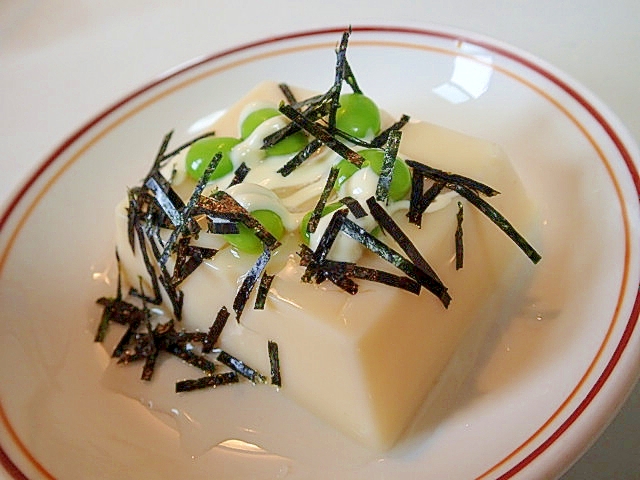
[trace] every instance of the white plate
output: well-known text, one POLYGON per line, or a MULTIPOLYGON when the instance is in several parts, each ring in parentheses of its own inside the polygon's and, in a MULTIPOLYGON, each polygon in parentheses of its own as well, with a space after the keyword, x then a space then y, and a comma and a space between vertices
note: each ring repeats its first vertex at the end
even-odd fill
POLYGON ((9 205, 0 222, 0 425, 3 465, 17 478, 114 478, 122 472, 140 478, 476 478, 549 478, 559 475, 587 448, 616 412, 640 372, 638 227, 638 151, 622 126, 598 100, 566 76, 525 53, 482 37, 453 30, 388 27, 355 27, 348 55, 363 90, 393 114, 405 113, 500 143, 511 157, 540 211, 543 260, 517 314, 491 331, 478 364, 457 390, 442 388, 432 403, 438 423, 418 436, 417 441, 365 462, 348 462, 350 444, 334 434, 342 450, 318 448, 277 452, 221 447, 193 460, 180 452, 176 435, 133 401, 108 392, 99 383, 106 356, 93 344, 90 326, 99 313, 93 300, 113 291, 113 240, 112 211, 123 192, 144 174, 165 132, 175 128, 175 141, 188 138, 197 121, 225 108, 257 83, 268 78, 325 91, 332 82, 335 45, 342 30, 338 28, 284 35, 225 51, 176 70, 133 93, 78 131, 44 162, 9 205))

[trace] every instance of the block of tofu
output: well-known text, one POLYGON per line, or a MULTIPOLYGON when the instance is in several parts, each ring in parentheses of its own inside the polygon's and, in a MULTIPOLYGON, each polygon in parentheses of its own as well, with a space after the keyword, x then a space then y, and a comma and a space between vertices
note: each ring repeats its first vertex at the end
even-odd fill
MULTIPOLYGON (((265 270, 275 276, 263 310, 254 310, 250 301, 239 322, 228 321, 220 337, 219 346, 261 372, 269 373, 268 340, 278 343, 282 381, 281 392, 345 433, 376 450, 387 450, 398 440, 436 382, 471 324, 499 315, 500 302, 488 302, 497 295, 510 295, 502 280, 515 264, 526 265, 527 259, 513 242, 482 214, 460 197, 450 192, 440 198, 438 208, 424 214, 421 228, 407 223, 405 208, 393 215, 448 288, 452 300, 448 309, 432 294, 424 290, 418 295, 389 286, 358 279, 359 292, 352 296, 329 282, 318 284, 300 281, 304 271, 296 253, 301 242, 296 228, 288 232, 265 270), (456 271, 454 238, 459 201, 464 205, 464 267, 456 271)), ((519 179, 504 152, 497 145, 424 122, 411 122, 403 128, 400 155, 433 167, 471 177, 502 192, 490 202, 526 237, 533 230, 534 210, 519 179)), ((213 258, 205 262, 180 285, 184 294, 183 323, 185 328, 207 331, 218 309, 224 305, 230 307, 242 280, 255 261, 256 255, 241 254, 224 245, 213 258)), ((132 253, 127 240, 126 201, 116 207, 117 244, 123 270, 132 285, 148 275, 140 255, 132 253)), ((237 136, 238 120, 245 106, 255 101, 277 103, 283 98, 275 84, 267 83, 259 87, 230 109, 214 127, 219 134, 237 136)), ((371 252, 365 252, 357 263, 399 274, 397 269, 371 252)))

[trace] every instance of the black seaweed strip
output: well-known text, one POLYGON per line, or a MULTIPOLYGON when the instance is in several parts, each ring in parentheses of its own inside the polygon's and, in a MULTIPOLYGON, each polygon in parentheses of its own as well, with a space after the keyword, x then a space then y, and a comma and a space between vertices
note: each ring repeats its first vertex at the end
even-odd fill
POLYGON ((317 227, 328 199, 332 192, 339 173, 339 168, 335 166, 332 166, 329 173, 323 190, 312 212, 307 225, 307 233, 314 233, 317 227))
MULTIPOLYGON (((130 305, 135 311, 132 310, 126 313, 135 313, 135 316, 131 316, 125 320, 128 324, 127 329, 114 348, 111 354, 112 358, 121 357, 125 352, 132 339, 136 338, 138 334, 136 332, 144 319, 143 317, 144 313, 143 311, 132 305, 130 305)), ((119 316, 123 314, 123 310, 118 310, 115 314, 119 316)), ((115 320, 115 318, 111 320, 124 324, 122 320, 115 320)), ((146 335, 144 339, 147 339, 146 335)))
POLYGON ((402 289, 418 295, 420 292, 420 284, 414 280, 408 277, 396 275, 385 271, 372 269, 356 265, 349 273, 352 277, 375 282, 402 289))
POLYGON ((234 176, 230 182, 229 187, 230 187, 243 182, 250 170, 250 167, 247 166, 245 162, 242 162, 234 172, 234 176))
POLYGON ((279 358, 278 345, 276 342, 269 340, 268 343, 268 350, 270 365, 271 383, 280 387, 282 383, 281 378, 280 365, 279 358))
POLYGON ((423 196, 424 184, 424 176, 412 170, 411 181, 410 201, 407 215, 409 222, 418 226, 421 227, 422 212, 420 212, 419 207, 423 196))
MULTIPOLYGON (((154 298, 148 297, 143 298, 153 304, 158 305, 162 303, 162 295, 160 289, 159 281, 155 271, 155 269, 149 257, 148 250, 147 252, 146 238, 141 225, 137 222, 134 226, 138 238, 138 242, 142 255, 144 264, 152 285, 154 298)), ((130 293, 142 299, 143 294, 132 287, 130 293)))
POLYGON ((349 293, 357 293, 358 289, 357 284, 350 280, 349 277, 372 281, 403 289, 415 294, 419 294, 421 287, 419 283, 408 277, 400 276, 387 272, 357 265, 353 263, 325 260, 317 264, 313 259, 314 253, 310 248, 305 245, 301 245, 301 250, 297 253, 301 257, 300 265, 309 267, 309 282, 313 276, 318 284, 327 279, 328 279, 341 288, 345 289, 349 293))
POLYGON ((348 213, 348 209, 342 209, 334 212, 321 238, 315 251, 312 250, 304 244, 300 245, 301 251, 297 253, 301 256, 300 265, 307 267, 301 279, 303 282, 310 283, 314 278, 317 284, 322 283, 327 277, 327 271, 323 267, 327 255, 340 231, 341 226, 348 213))
MULTIPOLYGON (((165 264, 158 262, 157 265, 160 270, 160 275, 156 274, 155 268, 149 259, 144 233, 140 224, 136 224, 135 228, 138 233, 144 262, 151 281, 154 292, 155 298, 151 298, 133 288, 130 289, 130 294, 159 306, 162 302, 162 297, 160 289, 161 284, 164 288, 172 305, 174 316, 180 321, 181 315, 183 300, 183 293, 175 288, 172 283, 172 277, 169 273, 165 264)), ((148 238, 150 244, 154 255, 157 261, 160 254, 152 238, 148 238)))
POLYGON ((271 256, 270 250, 265 249, 251 268, 247 273, 234 299, 233 308, 236 314, 236 319, 238 322, 245 307, 251 292, 257 280, 263 272, 271 256))
POLYGON ((357 265, 347 268, 347 274, 351 277, 371 281, 406 290, 417 295, 420 293, 420 284, 409 277, 396 275, 389 272, 370 268, 357 265))
POLYGON ((204 343, 207 338, 207 333, 198 331, 188 331, 182 330, 177 332, 178 336, 178 341, 181 343, 193 343, 195 342, 200 343, 204 343))
POLYGON ((240 360, 224 351, 221 351, 217 358, 217 360, 226 365, 239 374, 250 380, 254 383, 263 383, 266 381, 265 377, 260 374, 254 369, 250 367, 240 360))
POLYGON ((265 271, 262 276, 257 292, 256 299, 254 305, 254 309, 262 310, 264 308, 266 300, 270 287, 275 275, 267 275, 265 271))
POLYGON ((159 170, 161 165, 170 141, 174 132, 175 131, 171 130, 164 137, 158 152, 157 151, 156 157, 149 172, 142 183, 145 184, 147 179, 152 175, 159 170))
MULTIPOLYGON (((143 299, 143 305, 142 309, 143 313, 143 322, 146 330, 145 335, 147 339, 145 346, 145 363, 142 370, 141 380, 146 381, 150 381, 153 375, 157 358, 159 353, 153 329, 151 325, 150 312, 145 301, 143 299)), ((143 295, 144 299, 144 292, 141 277, 140 282, 139 290, 143 295)))
POLYGON ((328 120, 329 128, 331 130, 335 128, 336 118, 336 113, 340 106, 339 99, 343 81, 345 80, 346 68, 346 52, 347 50, 349 37, 351 33, 350 29, 343 33, 337 50, 336 51, 336 58, 335 77, 331 95, 331 107, 328 120))
POLYGON ((199 199, 201 194, 207 183, 207 179, 215 169, 222 157, 221 153, 217 152, 213 157, 196 186, 187 204, 181 212, 181 222, 172 232, 170 237, 160 258, 157 259, 160 265, 165 265, 170 255, 179 236, 182 234, 185 227, 188 222, 186 220, 190 217, 191 213, 199 199))
POLYGON ((289 123, 277 131, 271 134, 266 136, 263 140, 263 144, 260 149, 265 149, 270 147, 276 144, 285 138, 298 132, 302 130, 297 124, 293 123, 289 123))
POLYGON ((354 74, 348 61, 345 58, 344 71, 344 78, 345 82, 349 85, 354 93, 359 94, 363 93, 359 86, 357 82, 354 74))
POLYGON ((415 266, 433 278, 437 282, 442 283, 437 274, 422 255, 402 229, 374 198, 370 197, 366 202, 372 215, 379 224, 382 229, 393 238, 415 266))
POLYGON ((155 369, 155 365, 158 357, 159 351, 154 347, 151 352, 145 356, 145 363, 143 367, 141 376, 141 380, 146 381, 150 381, 152 378, 155 369))
POLYGON ((206 338, 203 342, 202 351, 204 353, 210 353, 212 350, 226 324, 227 321, 230 314, 225 306, 222 306, 218 312, 215 319, 210 328, 207 334, 206 338))
POLYGON ((339 155, 360 168, 364 160, 362 156, 338 140, 325 128, 318 123, 315 123, 306 118, 305 116, 288 105, 281 105, 279 110, 293 122, 311 135, 318 139, 325 145, 339 155))
POLYGON ((427 177, 437 182, 444 182, 449 189, 449 184, 461 185, 474 191, 489 197, 497 195, 500 193, 491 187, 475 180, 471 178, 456 174, 452 174, 426 165, 422 163, 412 160, 406 160, 407 165, 427 177))
POLYGON ((403 289, 415 294, 419 294, 421 286, 418 282, 408 277, 396 275, 389 272, 370 268, 346 262, 337 262, 326 260, 323 265, 327 270, 339 270, 349 277, 371 281, 403 289))
MULTIPOLYGON (((436 182, 430 186, 424 194, 425 195, 418 194, 419 196, 416 202, 415 206, 410 204, 408 216, 411 215, 409 218, 409 222, 421 227, 422 216, 430 205, 445 186, 445 184, 441 182, 436 182)), ((422 177, 422 175, 414 171, 413 179, 416 179, 422 177)), ((414 201, 413 195, 410 202, 414 201)))
POLYGON ((176 261, 171 279, 171 284, 174 288, 181 283, 202 264, 203 261, 210 259, 219 251, 215 249, 189 245, 190 237, 182 237, 178 243, 178 247, 176 257, 176 261))
POLYGON ((135 230, 134 226, 138 221, 138 207, 133 190, 128 190, 127 225, 128 240, 130 247, 133 253, 135 253, 135 230))
POLYGON ((357 283, 350 278, 343 272, 338 270, 334 270, 326 269, 326 265, 323 264, 322 278, 328 278, 330 281, 343 290, 352 295, 358 294, 359 287, 357 283))
POLYGON ((390 132, 384 147, 384 154, 383 161, 376 189, 376 200, 383 202, 388 202, 388 194, 393 175, 394 166, 401 138, 401 133, 398 129, 394 131, 390 132))
POLYGON ((128 326, 132 326, 136 329, 140 322, 140 318, 138 313, 139 309, 135 306, 127 302, 117 298, 100 297, 96 303, 103 306, 103 311, 100 324, 97 330, 94 341, 99 342, 103 341, 110 323, 115 322, 122 325, 128 326))
POLYGON ((315 252, 306 245, 304 244, 299 244, 301 250, 296 253, 300 256, 300 262, 299 260, 300 265, 306 267, 314 263, 313 259, 315 252))
POLYGON ((362 218, 368 215, 366 211, 362 206, 357 200, 350 196, 345 196, 338 201, 346 206, 356 219, 362 218))
POLYGON ((435 295, 442 302, 445 307, 449 305, 451 298, 443 284, 421 269, 409 261, 400 254, 376 238, 361 227, 345 217, 340 230, 359 242, 374 253, 398 268, 409 276, 417 281, 435 295))
POLYGON ((157 180, 154 175, 148 178, 145 185, 148 188, 155 194, 155 200, 172 222, 174 226, 179 226, 182 222, 182 218, 180 210, 184 205, 176 205, 157 180))
MULTIPOLYGON (((329 102, 331 90, 327 93, 315 96, 309 98, 291 105, 290 107, 301 112, 310 122, 316 121, 329 113, 331 106, 329 102)), ((283 139, 301 130, 301 127, 294 123, 289 123, 277 131, 265 137, 261 149, 265 149, 277 143, 283 139)), ((284 105, 283 101, 280 106, 284 105)))
POLYGON ((235 234, 239 233, 239 229, 236 222, 228 221, 214 221, 208 218, 207 217, 208 231, 209 233, 218 234, 235 234))
POLYGON ((101 320, 96 331, 94 339, 95 342, 101 342, 104 340, 110 324, 112 314, 111 313, 112 305, 119 304, 122 300, 122 292, 121 267, 119 255, 117 249, 115 252, 117 267, 117 284, 116 297, 114 298, 101 297, 95 302, 103 306, 103 311, 101 316, 101 320))
POLYGON ((231 220, 237 220, 241 222, 249 228, 253 229, 255 234, 269 250, 274 250, 282 244, 256 219, 230 195, 223 191, 216 191, 212 198, 201 197, 200 201, 200 205, 206 209, 203 213, 231 220))
POLYGON ((453 184, 446 187, 454 190, 476 207, 505 233, 508 237, 512 239, 516 244, 535 265, 542 259, 540 255, 518 232, 510 223, 510 222, 495 209, 472 190, 461 184, 453 184))
POLYGON ((399 120, 390 126, 379 134, 370 142, 369 146, 372 148, 381 148, 387 141, 390 132, 396 130, 400 130, 409 122, 410 118, 407 114, 403 114, 399 120))
POLYGON ((298 102, 297 101, 290 88, 286 83, 280 83, 278 86, 280 89, 286 100, 289 104, 295 104, 298 102))
POLYGON ((464 251, 463 242, 463 217, 464 215, 463 210, 463 206, 462 202, 458 202, 458 211, 456 216, 457 220, 457 225, 455 233, 455 248, 456 270, 463 268, 464 251))
POLYGON ((233 383, 237 383, 239 379, 238 375, 235 371, 231 371, 203 377, 196 379, 189 379, 176 382, 175 389, 176 393, 190 392, 191 391, 208 388, 212 388, 233 383))
POLYGON ((191 139, 187 142, 181 145, 169 153, 162 155, 161 161, 163 162, 175 156, 183 150, 189 147, 198 141, 215 135, 215 131, 210 131, 195 137, 191 139))
POLYGON ((328 225, 320 239, 317 247, 314 253, 313 259, 315 263, 320 263, 324 261, 330 250, 346 219, 348 213, 348 209, 339 209, 333 213, 328 225))
POLYGON ((198 355, 187 349, 186 346, 175 343, 169 343, 164 348, 166 351, 181 359, 187 363, 200 369, 205 372, 210 373, 214 372, 215 368, 215 364, 203 356, 198 355))
MULTIPOLYGON (((365 148, 373 148, 373 145, 371 143, 356 137, 352 135, 337 128, 330 131, 336 136, 346 140, 355 145, 365 148)), ((326 121, 324 124, 326 125, 326 121)))
POLYGON ((167 195, 170 201, 174 206, 177 210, 184 208, 184 203, 179 195, 173 189, 170 182, 158 171, 155 171, 151 176, 158 184, 161 188, 163 192, 167 195))
POLYGON ((328 114, 329 108, 326 103, 331 96, 333 91, 333 86, 328 91, 322 94, 319 94, 300 100, 290 106, 298 110, 304 110, 307 116, 313 112, 316 119, 328 114))
POLYGON ((303 163, 314 153, 323 145, 321 141, 317 139, 315 139, 310 142, 299 152, 283 165, 283 166, 276 171, 285 177, 292 173, 295 169, 303 163))

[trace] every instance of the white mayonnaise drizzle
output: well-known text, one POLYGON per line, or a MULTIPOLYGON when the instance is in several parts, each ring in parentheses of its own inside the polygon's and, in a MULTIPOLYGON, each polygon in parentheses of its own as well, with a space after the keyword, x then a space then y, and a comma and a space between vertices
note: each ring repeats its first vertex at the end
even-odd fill
MULTIPOLYGON (((203 194, 218 190, 224 190, 249 211, 262 210, 271 210, 280 216, 287 231, 298 230, 302 216, 313 207, 315 201, 323 191, 330 168, 342 159, 328 147, 323 147, 287 176, 281 175, 278 171, 295 154, 268 156, 262 148, 264 138, 286 126, 289 120, 280 115, 265 120, 244 140, 232 149, 230 155, 235 171, 243 162, 250 170, 242 183, 229 187, 233 172, 209 182, 203 194)), ((366 209, 366 200, 375 195, 379 176, 368 166, 357 171, 341 185, 337 198, 352 196, 366 209)), ((365 250, 361 244, 340 232, 328 256, 332 260, 356 262, 365 250)), ((162 171, 169 179, 173 174, 173 184, 177 187, 188 179, 185 167, 185 151, 173 159, 162 171)), ((425 212, 430 213, 443 209, 458 195, 454 192, 446 192, 437 196, 425 212)), ((310 248, 316 249, 332 215, 326 215, 320 219, 317 229, 310 235, 310 248)), ((239 131, 243 121, 254 111, 265 108, 277 108, 270 102, 252 102, 246 106, 240 114, 238 127, 239 131)), ((402 200, 382 205, 390 215, 409 208, 409 200, 402 200)), ((357 220, 350 212, 348 217, 369 232, 377 225, 371 214, 357 220)), ((333 197, 328 203, 337 200, 333 197)))

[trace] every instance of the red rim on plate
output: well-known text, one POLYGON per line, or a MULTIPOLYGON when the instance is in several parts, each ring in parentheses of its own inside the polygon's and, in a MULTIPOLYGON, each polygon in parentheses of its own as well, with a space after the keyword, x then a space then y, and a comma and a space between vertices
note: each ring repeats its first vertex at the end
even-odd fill
MULTIPOLYGON (((549 425, 565 410, 592 371, 603 350, 606 338, 587 371, 568 397, 545 423, 524 442, 476 478, 488 478, 493 475, 501 479, 511 478, 524 469, 557 442, 584 413, 606 384, 628 346, 629 341, 636 330, 640 309, 640 293, 637 293, 629 317, 621 320, 626 321, 623 332, 604 368, 581 402, 569 412, 565 420, 551 430, 549 425), (527 449, 531 449, 522 459, 514 460, 527 449), (514 462, 507 470, 499 474, 509 462, 514 462)), ((522 54, 488 40, 479 39, 471 35, 426 28, 410 28, 390 26, 354 26, 353 32, 405 34, 469 43, 506 58, 543 77, 561 90, 586 110, 604 131, 623 160, 636 192, 640 198, 640 179, 634 159, 623 141, 610 122, 592 102, 561 77, 522 54)), ((343 27, 337 27, 293 33, 252 42, 214 54, 165 75, 134 92, 95 117, 61 144, 33 173, 10 202, 0 218, 0 234, 7 226, 8 222, 28 194, 33 192, 38 181, 90 130, 106 118, 145 94, 173 79, 201 66, 225 59, 233 55, 254 49, 293 40, 342 33, 343 27)), ((0 418, 14 443, 32 466, 47 478, 54 478, 32 454, 16 433, 0 402, 0 418)), ((27 479, 25 475, 0 446, 0 462, 14 479, 27 479)), ((8 234, 14 238, 38 200, 36 200, 18 221, 18 227, 8 234)), ((630 226, 626 225, 627 244, 626 259, 629 264, 629 244, 637 239, 630 238, 630 226)), ((10 250, 12 241, 0 256, 0 273, 10 250)), ((617 316, 624 296, 621 292, 613 318, 617 316)), ((631 280, 626 267, 622 291, 631 280)), ((54 177, 45 187, 56 181, 54 177)), ((620 197, 620 187, 616 185, 620 197)))

